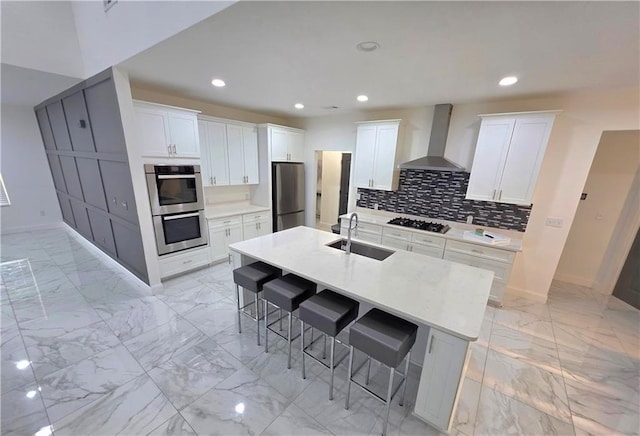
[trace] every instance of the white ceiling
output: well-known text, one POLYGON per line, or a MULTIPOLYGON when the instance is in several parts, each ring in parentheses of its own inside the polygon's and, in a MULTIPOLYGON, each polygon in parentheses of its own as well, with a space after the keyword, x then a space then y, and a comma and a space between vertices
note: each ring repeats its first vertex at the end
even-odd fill
POLYGON ((2 104, 35 106, 48 98, 61 92, 80 82, 83 79, 15 66, 3 63, 1 65, 1 100, 2 104))
POLYGON ((252 110, 287 116, 316 116, 357 110, 429 105, 445 102, 459 103, 591 88, 639 86, 640 44, 639 23, 640 3, 636 2, 475 2, 240 2, 171 38, 126 61, 123 65, 135 83, 152 85, 189 97, 252 110), (382 48, 370 54, 355 50, 357 42, 378 41, 382 48), (509 88, 497 87, 498 80, 507 75, 517 75, 521 81, 509 88), (213 88, 209 83, 214 76, 225 79, 226 88, 213 88), (366 93, 370 99, 368 103, 356 103, 355 96, 366 93), (306 105, 303 111, 292 108, 297 101, 306 105), (340 106, 338 110, 322 109, 332 105, 340 106))

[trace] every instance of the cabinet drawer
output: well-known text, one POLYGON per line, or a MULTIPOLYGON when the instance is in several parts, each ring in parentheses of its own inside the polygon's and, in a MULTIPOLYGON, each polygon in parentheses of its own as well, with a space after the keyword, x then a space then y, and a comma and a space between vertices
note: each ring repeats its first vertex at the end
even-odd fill
POLYGON ((371 233, 365 232, 360 232, 354 237, 357 239, 363 241, 371 242, 379 244, 381 244, 381 240, 382 238, 380 234, 371 233))
POLYGON ((467 265, 492 271, 495 273, 494 282, 497 280, 504 282, 508 281, 508 280, 512 265, 503 262, 499 262, 471 255, 455 252, 451 252, 447 249, 444 255, 444 259, 450 261, 467 265))
POLYGON ((436 247, 428 245, 419 244, 414 242, 409 245, 410 249, 409 251, 429 256, 440 259, 444 258, 443 257, 443 247, 436 247))
MULTIPOLYGON (((359 222, 357 227, 357 231, 359 232, 376 234, 382 236, 382 226, 374 224, 368 223, 359 222)), ((347 231, 349 226, 349 219, 342 218, 341 221, 341 230, 347 231)))
POLYGON ((254 223, 261 222, 259 223, 264 223, 269 221, 271 216, 269 212, 265 211, 266 212, 262 212, 250 214, 246 214, 242 215, 242 222, 245 224, 254 223))
POLYGON ((381 240, 381 244, 390 247, 406 251, 410 251, 410 244, 406 241, 392 237, 387 236, 384 233, 381 240))
POLYGON ((168 258, 164 257, 159 260, 162 278, 168 277, 176 274, 206 265, 210 262, 210 258, 209 247, 205 247, 174 255, 168 258))
POLYGON ((425 235, 416 233, 413 232, 411 241, 417 244, 440 248, 444 250, 445 244, 445 239, 429 235, 425 235))
POLYGON ((235 216, 231 216, 222 218, 208 220, 208 229, 219 229, 231 227, 238 227, 242 226, 242 217, 239 215, 235 216))
POLYGON ((478 245, 449 240, 446 244, 446 251, 449 252, 465 253, 474 256, 501 262, 512 263, 515 256, 514 252, 478 245))
POLYGON ((383 238, 385 237, 389 237, 397 239, 404 241, 408 241, 407 242, 411 240, 411 232, 385 227, 382 231, 383 238))

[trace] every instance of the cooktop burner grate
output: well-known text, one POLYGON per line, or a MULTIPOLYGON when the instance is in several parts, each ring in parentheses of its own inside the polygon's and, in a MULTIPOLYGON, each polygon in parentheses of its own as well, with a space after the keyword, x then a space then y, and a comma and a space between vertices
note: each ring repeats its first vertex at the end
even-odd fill
POLYGON ((447 232, 451 228, 447 225, 424 221, 405 218, 394 218, 387 223, 390 224, 406 227, 443 234, 447 232))

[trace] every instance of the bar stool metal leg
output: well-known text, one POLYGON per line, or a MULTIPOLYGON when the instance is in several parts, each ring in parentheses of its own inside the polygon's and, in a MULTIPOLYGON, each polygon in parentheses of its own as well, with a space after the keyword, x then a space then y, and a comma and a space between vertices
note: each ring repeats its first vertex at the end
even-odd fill
POLYGON ((287 369, 291 369, 291 349, 292 329, 292 314, 293 313, 289 312, 288 319, 288 360, 287 369))
POLYGON ((366 375, 365 384, 368 385, 370 380, 371 359, 368 355, 367 360, 367 368, 366 375))
POLYGON ((326 359, 326 342, 327 336, 325 333, 323 336, 323 359, 326 359))
POLYGON ((265 353, 268 353, 268 303, 266 299, 263 299, 264 316, 265 338, 265 353))
POLYGON ((408 373, 410 361, 411 354, 410 350, 406 358, 406 361, 404 375, 405 373, 403 384, 402 391, 399 404, 401 406, 403 406, 405 398, 407 382, 408 373))
POLYGON ((282 329, 282 310, 280 307, 279 312, 279 330, 281 333, 282 329))
POLYGON ((313 350, 314 336, 314 329, 315 328, 311 327, 311 335, 310 350, 313 350))
POLYGON ((305 346, 304 339, 304 332, 305 328, 304 323, 305 322, 301 321, 301 348, 302 354, 301 352, 302 362, 302 378, 306 380, 305 367, 305 354, 304 350, 305 346))
POLYGON ((390 368, 390 373, 388 389, 385 408, 385 412, 382 433, 383 436, 385 436, 387 428, 390 409, 393 390, 393 383, 395 372, 395 368, 390 368))
POLYGON ((257 344, 259 347, 260 343, 260 337, 259 318, 260 320, 259 313, 259 308, 258 293, 255 293, 254 305, 255 311, 256 320, 257 338, 257 344))
MULTIPOLYGON (((330 391, 329 400, 333 400, 333 394, 334 376, 334 372, 335 368, 334 365, 335 343, 335 337, 331 337, 330 352, 330 373, 331 371, 330 380, 330 391)), ((325 336, 325 341, 326 339, 326 334, 325 336)))
POLYGON ((354 347, 350 345, 349 363, 348 367, 347 388, 345 403, 345 409, 348 410, 349 408, 350 390, 352 373, 353 365, 354 347))
POLYGON ((237 283, 235 286, 236 290, 237 308, 237 314, 238 332, 242 334, 241 327, 241 310, 240 299, 239 286, 237 283))

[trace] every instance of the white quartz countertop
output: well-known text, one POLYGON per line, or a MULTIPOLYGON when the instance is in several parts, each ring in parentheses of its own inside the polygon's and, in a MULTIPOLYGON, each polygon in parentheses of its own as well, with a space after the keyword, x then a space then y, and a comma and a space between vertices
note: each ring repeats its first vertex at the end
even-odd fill
POLYGON ((478 338, 494 274, 490 271, 400 250, 381 261, 354 254, 347 255, 342 251, 325 245, 339 239, 338 235, 302 226, 229 245, 231 250, 278 267, 311 280, 322 286, 367 302, 411 321, 427 325, 472 342, 478 338))
POLYGON ((205 217, 208 219, 214 219, 232 216, 266 211, 270 210, 269 207, 255 205, 243 203, 228 203, 230 204, 209 205, 205 207, 205 217))
MULTIPOLYGON (((476 225, 472 225, 422 217, 414 216, 403 214, 381 213, 369 213, 358 210, 357 212, 359 221, 378 225, 394 229, 430 235, 448 239, 500 249, 517 252, 522 251, 522 242, 520 238, 516 237, 515 231, 509 231, 476 225), (403 217, 431 222, 446 224, 450 226, 450 230, 443 234, 389 224, 388 221, 396 217, 403 217), (503 234, 507 236, 511 239, 510 243, 504 245, 483 243, 482 241, 473 240, 464 238, 464 232, 467 230, 472 230, 478 228, 483 228, 499 234, 503 234)), ((339 218, 348 220, 351 214, 342 214, 339 218)))

